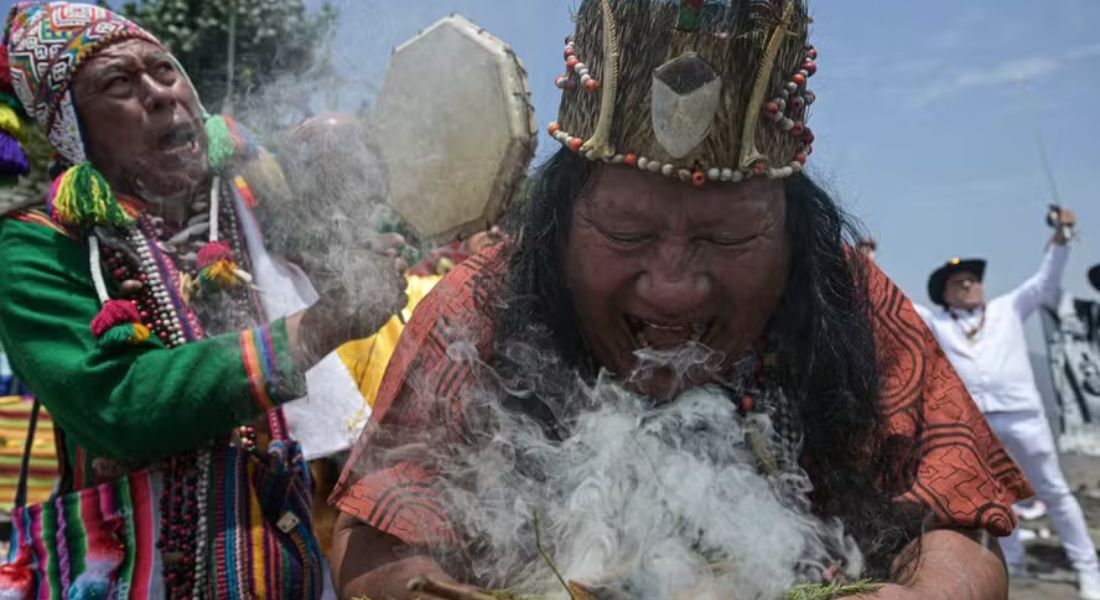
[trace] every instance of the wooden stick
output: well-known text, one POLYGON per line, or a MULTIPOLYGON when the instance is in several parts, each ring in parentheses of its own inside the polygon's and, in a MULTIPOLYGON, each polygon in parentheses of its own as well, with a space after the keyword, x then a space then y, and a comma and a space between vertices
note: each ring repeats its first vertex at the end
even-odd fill
POLYGON ((407 587, 410 591, 422 592, 450 600, 497 600, 494 596, 475 590, 470 590, 455 584, 443 582, 424 576, 418 576, 408 582, 407 587))

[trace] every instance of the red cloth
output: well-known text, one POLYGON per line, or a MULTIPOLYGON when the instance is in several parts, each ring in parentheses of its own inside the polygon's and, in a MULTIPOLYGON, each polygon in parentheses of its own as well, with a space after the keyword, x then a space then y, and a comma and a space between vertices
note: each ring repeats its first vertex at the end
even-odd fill
MULTIPOLYGON (((423 460, 425 448, 447 443, 460 417, 459 392, 474 379, 469 363, 447 351, 463 335, 486 361, 492 345, 493 325, 488 312, 507 267, 505 253, 498 245, 458 266, 421 302, 397 346, 377 396, 371 425, 364 433, 330 500, 336 507, 412 545, 457 542, 442 499, 423 460), (451 432, 441 431, 432 423, 450 423, 451 432), (383 459, 381 453, 400 445, 400 456, 391 452, 383 459)), ((903 293, 872 264, 870 288, 883 385, 880 402, 888 419, 886 434, 893 445, 904 444, 916 459, 897 468, 912 485, 898 500, 921 503, 934 515, 936 526, 986 530, 1003 537, 1016 526, 1011 504, 1033 493, 1024 476, 997 440, 935 340, 903 293)))

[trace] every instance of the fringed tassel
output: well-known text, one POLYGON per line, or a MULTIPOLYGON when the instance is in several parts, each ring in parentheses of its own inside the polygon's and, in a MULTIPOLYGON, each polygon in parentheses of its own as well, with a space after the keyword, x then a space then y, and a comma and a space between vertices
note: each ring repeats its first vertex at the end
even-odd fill
POLYGON ((18 140, 6 132, 0 131, 0 177, 12 177, 23 176, 29 174, 30 168, 29 161, 18 140))
POLYGON ((150 339, 150 330, 141 321, 137 310, 132 301, 122 300, 108 300, 100 312, 92 321, 90 325, 94 335, 98 338, 100 345, 104 347, 135 346, 150 339))
POLYGON ((140 315, 134 303, 128 300, 114 300, 109 298, 102 270, 98 238, 93 233, 89 238, 89 260, 92 277, 97 296, 103 305, 102 309, 90 323, 90 328, 102 347, 109 348, 138 345, 150 339, 150 330, 141 322, 140 315))
POLYGON ((215 169, 220 169, 224 167, 234 158, 255 158, 258 152, 258 146, 250 132, 238 124, 230 117, 219 115, 214 115, 207 118, 205 122, 205 131, 207 139, 208 153, 208 160, 211 167, 215 169))
POLYGON ((98 171, 88 162, 68 169, 55 180, 47 200, 48 209, 53 219, 61 224, 80 227, 101 226, 124 226, 134 222, 134 216, 129 213, 119 204, 108 183, 98 171))
POLYGON ((197 265, 200 270, 211 266, 220 261, 234 261, 234 257, 231 249, 228 243, 224 241, 215 241, 207 244, 197 252, 197 265))
POLYGON ((112 329, 122 325, 141 321, 136 307, 132 301, 126 300, 108 300, 99 313, 90 323, 93 334, 99 339, 112 329))
POLYGON ((224 289, 243 285, 251 282, 251 278, 234 262, 227 260, 219 260, 200 270, 198 279, 203 289, 224 289))
POLYGON ((13 182, 17 176, 27 175, 30 170, 29 160, 21 144, 24 134, 23 126, 17 111, 6 103, 0 103, 0 178, 7 182, 13 182))

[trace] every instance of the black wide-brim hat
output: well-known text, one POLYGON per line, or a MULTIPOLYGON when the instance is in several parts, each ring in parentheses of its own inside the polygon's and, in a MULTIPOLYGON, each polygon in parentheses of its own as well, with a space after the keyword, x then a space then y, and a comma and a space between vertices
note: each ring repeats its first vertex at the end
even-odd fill
POLYGON ((935 304, 942 306, 946 306, 944 295, 947 279, 952 275, 959 272, 969 272, 974 274, 981 282, 984 278, 984 273, 986 266, 986 261, 982 259, 965 259, 953 258, 931 274, 928 283, 928 295, 935 304))
POLYGON ((1089 269, 1088 276, 1091 283, 1096 290, 1100 291, 1100 264, 1098 264, 1089 269))

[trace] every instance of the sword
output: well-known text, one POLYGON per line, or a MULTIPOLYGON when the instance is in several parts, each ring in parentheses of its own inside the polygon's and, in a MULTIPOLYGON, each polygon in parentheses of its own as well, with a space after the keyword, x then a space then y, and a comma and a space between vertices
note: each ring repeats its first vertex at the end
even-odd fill
MULTIPOLYGON (((1035 124, 1035 137, 1041 165, 1050 193, 1051 202, 1048 206, 1046 221, 1049 226, 1055 229, 1062 228, 1062 233, 1067 241, 1072 240, 1075 236, 1073 225, 1064 225, 1060 224, 1062 207, 1056 180, 1045 141, 1037 118, 1035 124)), ((1034 101, 1034 97, 1031 92, 1026 79, 1020 81, 1021 87, 1027 96, 1034 101)))

